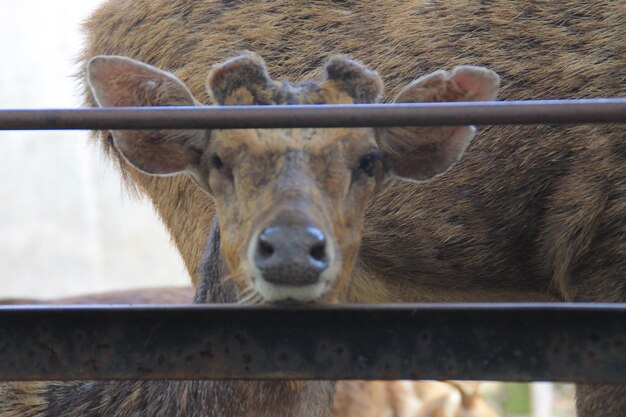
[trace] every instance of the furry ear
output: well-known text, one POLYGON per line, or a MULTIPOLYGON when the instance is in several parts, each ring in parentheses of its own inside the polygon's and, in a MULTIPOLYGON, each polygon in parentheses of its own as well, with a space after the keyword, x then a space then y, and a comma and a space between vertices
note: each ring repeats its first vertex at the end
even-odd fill
MULTIPOLYGON (((377 138, 380 148, 384 152, 392 170, 395 174, 406 179, 417 180, 425 180, 445 171, 460 158, 470 143, 475 133, 474 126, 445 126, 441 127, 398 127, 377 129, 377 138)), ((494 100, 499 88, 499 76, 494 72, 485 68, 474 66, 458 66, 450 73, 443 71, 438 71, 415 80, 399 93, 394 102, 444 102, 494 100)))
POLYGON ((220 105, 251 105, 255 104, 264 105, 271 104, 275 101, 272 97, 279 88, 279 84, 270 78, 264 61, 256 55, 248 52, 217 65, 212 68, 207 79, 207 90, 215 102, 220 105))
POLYGON ((327 88, 333 88, 350 96, 355 104, 364 103, 373 103, 377 101, 382 94, 383 88, 382 80, 378 74, 359 62, 352 60, 342 56, 337 56, 330 59, 325 68, 325 79, 321 82, 327 88))
MULTIPOLYGON (((171 106, 194 106, 196 103, 191 93, 183 83, 171 74, 146 64, 125 57, 113 56, 98 56, 91 59, 88 65, 88 82, 99 106, 104 107, 171 106)), ((159 175, 166 175, 188 170, 194 171, 199 163, 200 156, 206 144, 207 132, 200 130, 113 130, 112 134, 114 144, 127 161, 143 172, 159 175)))

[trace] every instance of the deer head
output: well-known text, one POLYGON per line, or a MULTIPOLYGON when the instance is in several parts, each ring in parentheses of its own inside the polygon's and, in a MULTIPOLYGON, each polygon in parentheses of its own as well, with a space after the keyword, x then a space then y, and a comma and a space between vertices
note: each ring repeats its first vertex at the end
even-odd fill
MULTIPOLYGON (((442 173, 461 157, 476 132, 472 126, 448 127, 338 128, 199 130, 112 130, 114 145, 130 164, 149 175, 188 175, 215 200, 221 235, 220 249, 230 274, 241 289, 252 290, 268 302, 293 301, 336 301, 345 299, 360 245, 363 217, 369 202, 393 178, 408 181, 423 181, 442 173)), ((247 53, 213 67, 207 77, 207 90, 217 105, 330 104, 376 103, 381 96, 383 85, 379 75, 358 62, 342 57, 331 58, 325 66, 322 79, 298 84, 272 80, 263 61, 253 54, 247 53)), ((99 106, 190 106, 199 105, 185 85, 171 74, 146 64, 123 57, 99 56, 90 60, 88 80, 99 106)), ((460 65, 451 72, 438 71, 417 79, 405 87, 396 98, 396 102, 492 100, 499 87, 499 76, 486 68, 460 65)))

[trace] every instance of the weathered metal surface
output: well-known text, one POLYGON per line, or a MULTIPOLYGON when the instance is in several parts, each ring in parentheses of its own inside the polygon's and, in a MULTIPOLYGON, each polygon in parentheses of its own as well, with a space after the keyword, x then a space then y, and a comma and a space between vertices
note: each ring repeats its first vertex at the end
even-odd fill
POLYGON ((0 307, 0 380, 111 379, 399 379, 463 379, 517 381, 546 380, 556 381, 626 383, 626 304, 413 304, 372 306, 246 307, 226 305, 208 306, 110 307, 0 307))
POLYGON ((564 123, 626 123, 626 98, 612 99, 547 100, 525 101, 430 103, 350 105, 266 106, 239 106, 106 108, 27 110, 0 110, 0 130, 77 129, 168 129, 199 128, 210 129, 255 128, 334 127, 426 126, 439 125, 486 125, 564 123))

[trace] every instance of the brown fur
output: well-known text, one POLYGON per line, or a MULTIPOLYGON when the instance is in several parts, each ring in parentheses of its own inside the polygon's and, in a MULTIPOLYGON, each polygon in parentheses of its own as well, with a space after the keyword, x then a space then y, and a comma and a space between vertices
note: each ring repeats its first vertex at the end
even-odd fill
POLYGON ((327 416, 331 399, 331 384, 324 382, 308 382, 300 389, 293 389, 289 383, 281 381, 102 381, 82 382, 42 382, 6 383, 0 384, 0 391, 3 401, 0 405, 0 417, 57 417, 61 416, 138 417, 142 416, 175 417, 205 416, 210 417, 274 417, 284 412, 294 416, 309 417, 327 416))
MULTIPOLYGON (((371 202, 365 217, 360 253, 349 292, 352 301, 504 301, 511 300, 626 301, 624 273, 626 266, 626 155, 624 126, 582 125, 578 126, 520 126, 484 129, 461 162, 446 174, 424 184, 395 183, 371 202)), ((173 72, 202 103, 210 102, 204 84, 208 67, 247 48, 263 56, 273 77, 293 81, 320 78, 320 63, 333 53, 345 53, 366 63, 383 76, 386 88, 383 100, 388 101, 417 75, 466 63, 488 66, 500 74, 503 80, 501 99, 626 96, 624 41, 625 8, 621 2, 578 2, 561 0, 552 2, 484 1, 313 1, 305 4, 272 0, 251 2, 193 1, 112 0, 104 4, 86 24, 88 39, 84 60, 103 53, 128 56, 173 72)), ((198 281, 198 266, 214 210, 211 200, 186 177, 165 178, 147 177, 118 160, 131 185, 149 196, 172 235, 193 279, 198 281)), ((579 415, 599 417, 604 409, 626 410, 624 387, 579 390, 579 415)), ((116 155, 109 141, 103 141, 105 150, 116 155)), ((90 92, 86 90, 87 103, 94 106, 90 92)))
MULTIPOLYGON (((85 60, 97 54, 122 54, 167 69, 183 80, 200 102, 210 102, 203 85, 210 65, 247 48, 263 56, 274 78, 295 81, 319 77, 320 64, 331 54, 344 52, 367 63, 384 77, 387 101, 418 74, 463 63, 488 65, 503 76, 502 99, 616 96, 625 95, 623 29, 624 10, 617 2, 579 3, 568 1, 532 3, 510 1, 490 2, 315 2, 304 5, 278 1, 238 2, 226 7, 222 1, 162 2, 138 0, 130 4, 117 1, 106 2, 85 25, 89 42, 84 54, 85 60)), ((368 210, 360 265, 380 280, 397 301, 446 300, 449 289, 467 292, 470 301, 478 290, 496 300, 518 299, 516 292, 527 294, 526 299, 623 300, 624 284, 596 285, 594 269, 624 270, 624 175, 623 126, 517 126, 484 130, 461 162, 450 173, 426 184, 399 183, 382 194, 368 210), (591 265, 594 257, 588 254, 600 245, 606 246, 614 261, 604 265, 591 265)), ((149 196, 169 229, 194 280, 213 212, 211 200, 184 177, 166 178, 149 177, 124 167, 130 183, 149 196)), ((354 285, 359 287, 359 273, 354 285)))

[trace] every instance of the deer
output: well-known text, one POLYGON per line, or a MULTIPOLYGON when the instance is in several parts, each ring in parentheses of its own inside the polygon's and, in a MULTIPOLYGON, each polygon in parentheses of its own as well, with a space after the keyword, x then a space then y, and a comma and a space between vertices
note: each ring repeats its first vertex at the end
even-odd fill
MULTIPOLYGON (((198 303, 296 303, 345 301, 360 242, 358 231, 368 202, 395 178, 420 179, 442 172, 457 161, 475 134, 473 126, 417 128, 417 139, 398 128, 376 129, 371 128, 142 131, 125 130, 113 131, 113 144, 130 164, 148 174, 160 176, 183 174, 214 199, 217 210, 208 238, 194 301, 198 303), (423 153, 408 152, 410 147, 423 148, 423 153)), ((180 415, 231 416, 328 416, 331 410, 334 384, 328 381, 100 381, 80 382, 11 383, 0 385, 0 416, 29 415, 40 417, 61 413, 68 416, 180 415)), ((294 84, 272 79, 262 58, 247 52, 211 69, 206 87, 220 104, 344 104, 377 102, 384 86, 379 75, 359 62, 339 55, 326 62, 322 79, 294 84)), ((98 56, 89 61, 89 83, 101 107, 137 105, 140 99, 144 105, 199 105, 187 87, 172 74, 138 61, 118 56, 98 56)), ((456 67, 450 72, 441 70, 413 80, 399 95, 398 100, 446 101, 485 100, 496 98, 500 77, 487 68, 466 65, 456 67)))
POLYGON ((497 417, 498 415, 479 394, 480 383, 472 383, 456 381, 402 381, 342 381, 338 382, 333 404, 333 410, 332 417, 497 417))
POLYGON ((0 299, 0 305, 91 305, 106 304, 129 305, 147 305, 170 304, 189 304, 193 302, 195 294, 195 289, 191 286, 165 286, 161 287, 156 287, 140 288, 128 290, 117 290, 91 294, 84 294, 73 296, 58 298, 45 299, 33 298, 6 298, 0 299))
MULTIPOLYGON (((355 161, 349 168, 367 180, 390 172, 406 179, 392 179, 357 209, 354 217, 314 229, 334 228, 332 235, 303 231, 265 235, 259 259, 271 260, 262 269, 274 269, 269 250, 274 239, 299 243, 292 250, 315 247, 315 262, 296 290, 285 292, 251 286, 263 273, 242 254, 262 225, 251 223, 249 217, 223 218, 224 208, 251 210, 249 206, 216 202, 206 193, 225 184, 209 174, 214 183, 206 185, 203 172, 185 166, 186 175, 166 175, 197 153, 200 134, 188 138, 184 152, 173 153, 170 167, 156 176, 145 173, 155 167, 143 161, 137 170, 115 131, 99 135, 102 148, 118 166, 130 188, 148 197, 166 226, 195 285, 199 286, 206 237, 216 221, 221 224, 221 249, 230 265, 245 265, 228 282, 239 283, 251 302, 312 301, 302 285, 316 286, 316 302, 584 301, 619 302, 626 301, 625 257, 626 159, 623 125, 529 126, 487 127, 468 146, 463 158, 443 174, 445 151, 461 151, 461 143, 444 136, 444 146, 414 146, 417 136, 451 130, 399 128, 387 130, 399 141, 377 147, 378 155, 352 149, 355 161), (324 268, 322 281, 314 282, 315 269, 324 268), (403 165, 400 156, 413 155, 413 163, 403 165), (228 226, 236 223, 237 233, 228 232, 228 226)), ((276 0, 244 1, 189 0, 184 2, 107 0, 85 23, 86 43, 81 59, 84 70, 80 74, 86 105, 165 105, 160 94, 136 94, 132 100, 98 98, 90 85, 92 57, 103 55, 128 57, 169 72, 189 88, 169 104, 270 104, 282 97, 259 69, 246 85, 233 72, 213 70, 207 83, 218 88, 205 89, 207 67, 247 49, 263 57, 269 74, 296 82, 323 78, 327 68, 319 65, 334 54, 345 54, 381 73, 385 87, 380 102, 436 101, 439 97, 404 91, 416 75, 469 64, 491 68, 502 77, 500 99, 612 97, 625 95, 623 47, 623 7, 617 2, 563 0, 547 3, 506 1, 337 1, 323 0, 301 4, 276 0)), ((624 386, 580 384, 576 390, 579 417, 624 415, 626 394, 624 386)), ((181 131, 131 132, 138 142, 150 144, 152 139, 171 144, 181 131)), ((228 148, 209 158, 214 170, 236 179, 228 148)), ((336 209, 322 193, 293 205, 300 208, 336 209)), ((356 99, 337 94, 337 101, 356 103, 376 89, 376 80, 360 85, 356 99)), ((270 132, 231 131, 233 142, 254 136, 270 146, 270 132)), ((337 179, 330 191, 343 189, 337 165, 328 169, 328 180, 337 179)), ((249 171, 271 169, 265 164, 247 164, 249 171)), ((262 224, 276 217, 265 207, 258 208, 268 214, 262 224)), ((271 199, 292 198, 276 192, 271 199)), ((357 137, 368 130, 353 129, 357 137)), ((120 70, 119 83, 128 78, 120 70)), ((247 150, 264 152, 261 146, 247 150)), ((272 166, 280 166, 284 154, 272 166)))

